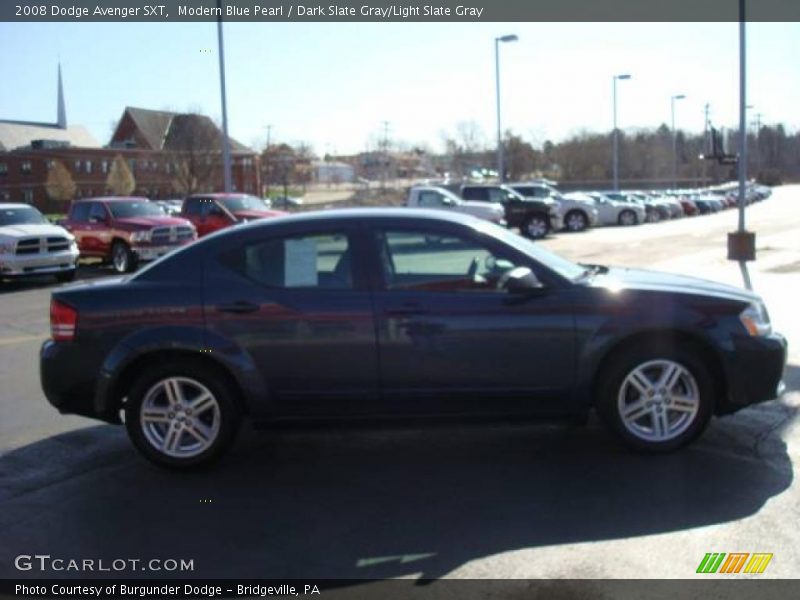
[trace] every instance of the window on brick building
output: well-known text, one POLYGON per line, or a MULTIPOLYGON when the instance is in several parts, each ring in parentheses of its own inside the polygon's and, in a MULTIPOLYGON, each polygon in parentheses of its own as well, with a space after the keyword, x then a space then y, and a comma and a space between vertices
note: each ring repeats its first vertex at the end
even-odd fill
POLYGON ((93 166, 92 161, 87 160, 85 163, 85 170, 87 174, 93 173, 92 172, 93 166))
POLYGON ((22 198, 23 202, 30 204, 33 202, 33 191, 29 189, 26 189, 22 191, 22 198))
POLYGON ((29 161, 23 161, 20 166, 20 169, 23 174, 30 174, 32 171, 32 163, 29 161))
POLYGON ((8 172, 8 167, 6 163, 0 163, 0 175, 6 175, 8 172))
POLYGON ((80 173, 81 167, 81 161, 79 160, 75 160, 74 163, 74 172, 76 173, 80 173))
POLYGON ((109 161, 107 160, 102 160, 101 163, 101 171, 104 173, 108 173, 109 169, 109 161))

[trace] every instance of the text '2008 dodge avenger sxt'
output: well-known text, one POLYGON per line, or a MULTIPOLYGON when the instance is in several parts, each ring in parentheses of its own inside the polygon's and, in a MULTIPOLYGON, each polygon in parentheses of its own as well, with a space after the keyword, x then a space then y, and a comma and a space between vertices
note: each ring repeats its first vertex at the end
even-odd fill
POLYGON ((499 226, 464 215, 412 209, 346 209, 275 218, 216 233, 155 262, 134 276, 55 290, 51 304, 52 337, 41 349, 41 379, 46 396, 58 410, 125 424, 133 444, 148 458, 164 466, 189 467, 210 462, 230 446, 243 416, 258 422, 418 418, 546 418, 583 419, 593 408, 620 439, 638 450, 671 451, 697 438, 713 416, 777 397, 787 352, 785 339, 772 331, 765 306, 756 294, 712 282, 654 272, 572 263, 499 226))

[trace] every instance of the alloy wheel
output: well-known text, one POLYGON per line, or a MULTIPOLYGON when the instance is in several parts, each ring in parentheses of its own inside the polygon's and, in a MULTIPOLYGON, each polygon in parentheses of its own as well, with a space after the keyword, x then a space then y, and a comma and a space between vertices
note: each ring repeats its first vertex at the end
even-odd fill
POLYGON ((123 245, 118 243, 114 248, 112 260, 114 268, 118 273, 125 273, 128 268, 128 261, 129 261, 127 249, 123 245))
POLYGON ((647 361, 633 369, 622 382, 617 399, 617 408, 622 423, 629 432, 641 440, 651 442, 666 442, 676 438, 682 434, 690 427, 697 417, 700 406, 700 396, 697 382, 689 370, 675 361, 664 359, 647 361))
POLYGON ((541 238, 546 236, 548 229, 547 223, 542 219, 537 217, 533 217, 525 224, 525 231, 528 237, 536 239, 541 238))
POLYGON ((620 221, 622 225, 627 226, 631 226, 636 224, 636 217, 634 213, 626 210, 621 213, 620 217, 620 221))
POLYGON ((141 428, 147 441, 159 452, 167 456, 178 458, 190 458, 205 452, 216 440, 220 431, 221 413, 218 401, 212 392, 205 386, 196 380, 185 377, 171 377, 162 380, 153 385, 144 396, 139 415, 141 428))
POLYGON ((586 222, 586 218, 580 213, 576 212, 570 214, 567 218, 567 228, 571 231, 575 232, 585 230, 586 222))

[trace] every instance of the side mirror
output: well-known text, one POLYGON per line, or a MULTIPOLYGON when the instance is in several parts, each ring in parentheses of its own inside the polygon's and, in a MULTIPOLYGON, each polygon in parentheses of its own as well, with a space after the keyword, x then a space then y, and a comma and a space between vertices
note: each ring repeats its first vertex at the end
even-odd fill
POLYGON ((517 267, 507 272, 503 275, 498 283, 498 287, 505 290, 511 294, 524 294, 529 293, 534 290, 538 290, 544 287, 529 267, 517 267))

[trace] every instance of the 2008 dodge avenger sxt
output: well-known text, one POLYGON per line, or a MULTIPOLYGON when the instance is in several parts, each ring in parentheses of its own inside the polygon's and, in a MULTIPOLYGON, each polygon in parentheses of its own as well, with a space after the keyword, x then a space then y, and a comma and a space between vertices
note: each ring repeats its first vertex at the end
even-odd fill
POLYGON ((766 309, 758 296, 733 287, 685 277, 638 270, 574 264, 501 227, 467 216, 412 209, 347 209, 281 217, 220 232, 164 258, 130 278, 84 284, 54 291, 51 304, 52 337, 41 349, 41 378, 46 397, 61 411, 125 424, 134 445, 148 458, 164 466, 187 467, 212 461, 230 445, 243 416, 261 422, 379 418, 584 418, 593 408, 624 442, 643 451, 669 451, 688 444, 703 431, 711 417, 774 398, 779 392, 787 351, 785 339, 772 331, 766 309))

